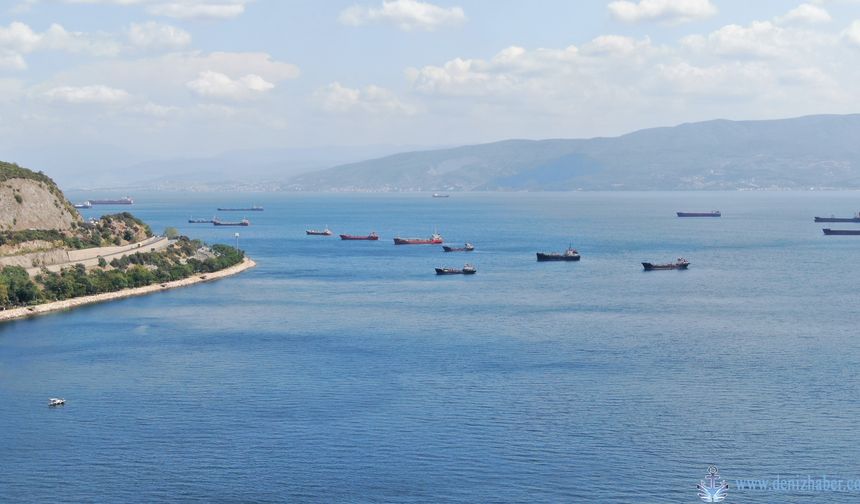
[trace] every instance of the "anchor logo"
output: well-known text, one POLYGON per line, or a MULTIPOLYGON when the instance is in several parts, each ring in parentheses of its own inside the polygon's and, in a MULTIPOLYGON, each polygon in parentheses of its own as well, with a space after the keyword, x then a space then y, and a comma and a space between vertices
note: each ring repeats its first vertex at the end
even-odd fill
POLYGON ((704 502, 723 502, 727 496, 728 484, 720 478, 718 468, 712 465, 708 469, 708 476, 697 485, 698 493, 699 498, 704 502))

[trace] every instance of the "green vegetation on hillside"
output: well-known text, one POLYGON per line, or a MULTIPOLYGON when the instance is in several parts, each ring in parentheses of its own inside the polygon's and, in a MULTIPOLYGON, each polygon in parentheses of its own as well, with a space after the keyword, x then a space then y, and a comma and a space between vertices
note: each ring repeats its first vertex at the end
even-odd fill
POLYGON ((93 223, 85 223, 76 225, 72 231, 43 230, 0 231, 0 246, 7 245, 16 245, 27 242, 34 241, 48 242, 54 246, 75 249, 120 245, 136 242, 153 236, 151 228, 145 223, 127 212, 104 216, 93 223))
MULTIPOLYGON (((36 172, 20 166, 14 163, 0 161, 0 183, 15 179, 20 179, 31 180, 39 183, 46 187, 63 205, 67 211, 73 215, 78 215, 72 204, 66 198, 55 182, 41 171, 36 172)), ((16 200, 19 204, 23 201, 20 195, 16 195, 16 200)))
POLYGON ((202 242, 181 236, 172 246, 163 251, 131 254, 89 271, 82 265, 66 268, 57 273, 44 270, 32 281, 21 267, 6 267, 0 270, 0 306, 4 309, 108 292, 183 279, 194 275, 215 272, 240 263, 244 257, 244 253, 226 245, 217 244, 207 248, 202 242))

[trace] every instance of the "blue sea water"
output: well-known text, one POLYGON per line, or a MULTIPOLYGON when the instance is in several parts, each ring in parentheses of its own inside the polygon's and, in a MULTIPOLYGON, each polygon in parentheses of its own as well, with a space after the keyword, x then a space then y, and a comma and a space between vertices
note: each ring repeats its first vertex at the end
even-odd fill
MULTIPOLYGON (((860 206, 860 194, 852 192, 750 192, 455 194, 444 200, 424 194, 348 195, 290 194, 137 194, 133 211, 160 231, 169 225, 210 242, 238 243, 259 264, 255 269, 221 281, 0 325, 0 502, 299 502, 318 503, 699 502, 695 486, 713 463, 730 485, 728 503, 857 503, 860 492, 756 491, 736 488, 734 478, 818 478, 860 480, 860 340, 857 336, 860 237, 825 237, 812 215, 851 214, 860 206), (246 205, 263 204, 265 212, 247 214, 251 228, 222 228, 184 223, 189 216, 210 217, 218 205, 246 205), (392 236, 427 236, 436 228, 451 243, 473 242, 478 249, 470 254, 444 254, 438 246, 393 246, 392 236), (303 230, 326 225, 337 233, 380 233, 380 242, 342 242, 335 237, 308 237, 303 230), (580 263, 536 263, 534 252, 565 249, 570 243, 583 255, 580 263), (680 255, 692 261, 689 271, 642 272, 640 261, 670 261, 680 255), (460 266, 468 260, 479 268, 473 277, 435 277, 435 266, 460 266), (677 219, 674 211, 722 209, 722 219, 677 219), (66 407, 48 408, 47 397, 66 397, 66 407)), ((85 215, 117 210, 98 206, 85 215)))

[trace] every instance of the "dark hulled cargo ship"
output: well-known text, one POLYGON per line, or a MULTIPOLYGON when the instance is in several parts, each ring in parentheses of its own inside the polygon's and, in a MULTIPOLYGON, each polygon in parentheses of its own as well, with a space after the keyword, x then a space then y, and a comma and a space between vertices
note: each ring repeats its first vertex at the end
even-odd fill
POLYGON ((342 240, 348 240, 346 241, 352 240, 359 241, 357 240, 372 241, 378 241, 379 237, 376 232, 372 232, 368 235, 353 235, 343 234, 339 235, 342 240))
POLYGON ((435 232, 430 238, 404 238, 394 237, 394 245, 411 245, 434 244, 442 244, 443 240, 442 236, 435 232))
POLYGON ((860 235, 860 229, 856 230, 836 229, 824 228, 822 232, 826 235, 860 235))
POLYGON ((814 217, 814 222, 842 223, 849 223, 847 222, 856 223, 860 223, 860 211, 853 217, 849 217, 843 218, 831 216, 832 217, 814 217))
POLYGON ((559 261, 579 261, 581 257, 577 250, 570 247, 563 253, 548 253, 540 252, 536 253, 537 259, 538 262, 559 261))
POLYGON ((710 212, 676 212, 677 217, 721 217, 721 212, 718 210, 714 210, 710 212))
POLYGON ((643 262, 642 264, 645 271, 660 270, 686 270, 690 263, 686 259, 682 258, 678 258, 674 263, 655 264, 648 262, 643 262))

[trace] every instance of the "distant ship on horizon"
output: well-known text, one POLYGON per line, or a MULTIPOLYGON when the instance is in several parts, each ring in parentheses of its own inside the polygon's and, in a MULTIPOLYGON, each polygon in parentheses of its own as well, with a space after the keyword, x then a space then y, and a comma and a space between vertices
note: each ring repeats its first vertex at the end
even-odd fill
POLYGON ((245 208, 220 207, 216 209, 219 211, 263 211, 264 209, 262 206, 255 205, 245 208))
POLYGON ((88 202, 92 205, 131 205, 135 202, 131 197, 125 196, 127 197, 116 199, 92 199, 88 202))
POLYGON ((855 230, 835 229, 825 228, 822 230, 825 235, 860 235, 860 230, 855 230))
POLYGON ((710 212, 676 212, 677 217, 721 217, 721 212, 718 210, 714 210, 710 212))
POLYGON ((832 216, 830 217, 817 217, 819 216, 814 217, 814 222, 851 222, 860 223, 860 212, 857 212, 854 217, 841 218, 832 216))

